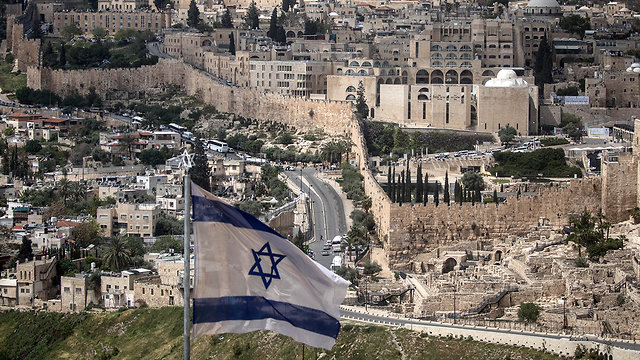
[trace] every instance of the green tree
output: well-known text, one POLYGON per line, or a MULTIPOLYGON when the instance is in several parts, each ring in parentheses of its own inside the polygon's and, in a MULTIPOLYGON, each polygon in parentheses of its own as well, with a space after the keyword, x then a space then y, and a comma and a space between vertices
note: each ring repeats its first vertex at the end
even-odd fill
POLYGON ((411 172, 409 167, 407 163, 405 183, 406 182, 404 198, 406 203, 411 203, 412 199, 412 192, 413 188, 412 181, 411 172))
POLYGON ((393 170, 391 180, 391 192, 390 199, 391 197, 391 202, 394 203, 397 201, 396 198, 396 180, 395 167, 393 167, 393 170))
POLYGON ((444 191, 444 195, 443 199, 445 204, 449 205, 450 203, 450 195, 449 186, 448 171, 446 171, 445 174, 444 191))
POLYGON ((222 17, 221 23, 221 27, 224 28, 234 28, 232 18, 229 8, 227 8, 224 13, 222 17))
POLYGON ((429 173, 425 172, 424 181, 424 185, 423 183, 424 188, 423 193, 423 205, 427 205, 426 204, 428 201, 429 190, 428 187, 428 174, 429 173))
POLYGON ((290 8, 293 8, 294 3, 295 5, 295 0, 282 0, 282 11, 284 12, 288 12, 290 8))
POLYGON ((570 15, 562 18, 559 23, 560 27, 568 32, 576 34, 583 38, 586 30, 590 30, 591 28, 590 20, 588 18, 582 17, 578 15, 570 15))
POLYGON ((74 37, 82 34, 82 30, 74 23, 73 23, 63 28, 63 29, 60 34, 64 40, 68 42, 69 41, 74 37))
POLYGON ((473 191, 479 191, 484 189, 484 181, 480 173, 473 171, 468 171, 464 173, 464 174, 461 180, 466 189, 473 191))
POLYGON ((283 26, 278 26, 276 30, 276 35, 274 41, 279 43, 282 44, 286 43, 287 42, 286 37, 286 32, 283 26))
POLYGON ((104 257, 104 265, 108 268, 113 271, 121 271, 127 269, 131 262, 131 257, 127 249, 127 244, 120 236, 116 236, 111 238, 110 242, 109 242, 107 251, 104 257))
POLYGON ((58 62, 58 67, 64 68, 67 64, 66 53, 66 47, 64 43, 63 43, 60 45, 58 62))
POLYGON ((91 220, 91 221, 78 224, 73 228, 72 233, 73 239, 75 240, 79 247, 84 248, 91 244, 96 244, 100 242, 102 238, 101 234, 102 232, 99 225, 95 220, 91 220))
POLYGON ((497 191, 495 188, 493 192, 493 197, 494 203, 498 204, 499 203, 497 191))
POLYGON ((252 1, 247 11, 245 19, 245 23, 249 30, 250 29, 258 29, 259 27, 259 12, 255 2, 256 1, 252 1))
POLYGON ((151 166, 156 166, 164 163, 166 160, 161 151, 154 149, 145 149, 140 154, 140 160, 143 164, 151 166))
POLYGON ((51 41, 47 41, 44 46, 42 53, 42 66, 45 67, 55 67, 57 63, 57 56, 53 49, 53 46, 51 41))
POLYGON ((25 150, 30 154, 36 154, 42 150, 42 146, 38 140, 28 140, 25 144, 25 150))
POLYGON ((563 132, 573 139, 577 141, 582 137, 583 133, 583 129, 582 118, 573 114, 569 113, 563 112, 561 118, 561 122, 559 126, 562 128, 563 132))
POLYGON ((436 208, 439 204, 439 184, 436 180, 434 195, 434 202, 436 206, 436 208))
POLYGON ((199 26, 200 22, 200 12, 196 4, 195 0, 191 0, 188 11, 187 16, 187 24, 189 27, 196 28, 199 26))
POLYGON ((521 303, 518 312, 518 317, 519 321, 531 322, 535 322, 538 320, 541 310, 541 309, 537 304, 533 303, 521 303))
POLYGON ((372 262, 368 260, 364 263, 363 268, 364 268, 363 273, 366 275, 374 275, 382 271, 382 267, 376 262, 372 262))
POLYGON ((211 177, 211 172, 208 163, 207 157, 205 153, 203 145, 198 137, 195 142, 194 156, 193 161, 193 166, 190 171, 192 181, 207 191, 211 191, 211 185, 210 181, 211 177))
POLYGON ((32 243, 28 236, 23 236, 22 238, 22 242, 20 246, 18 254, 16 256, 16 260, 23 262, 27 260, 31 260, 33 258, 33 254, 32 243))
POLYGON ((270 26, 266 36, 270 37, 273 40, 275 40, 278 26, 278 22, 277 7, 274 7, 271 17, 270 22, 270 26))
POLYGON ((359 120, 363 120, 367 118, 369 113, 369 108, 366 102, 365 93, 365 89, 362 80, 360 80, 358 86, 357 90, 356 107, 355 115, 359 120))
POLYGON ((517 134, 517 130, 508 124, 505 127, 499 130, 498 135, 501 142, 504 146, 508 146, 513 140, 517 134))
POLYGON ((552 73, 553 67, 553 55, 552 50, 548 42, 546 37, 543 36, 542 40, 541 40, 536 54, 535 67, 535 81, 537 86, 543 87, 547 83, 552 83, 553 81, 552 73))
POLYGON ((416 189, 415 204, 419 204, 423 202, 423 198, 424 190, 422 172, 422 165, 423 164, 419 163, 417 169, 416 180, 417 178, 416 185, 416 189))
POLYGON ((92 33, 96 40, 100 41, 102 39, 107 35, 107 32, 104 28, 100 27, 96 27, 92 32, 92 33))
POLYGON ((229 52, 233 55, 237 54, 236 53, 236 48, 235 43, 234 34, 232 31, 229 35, 229 52))

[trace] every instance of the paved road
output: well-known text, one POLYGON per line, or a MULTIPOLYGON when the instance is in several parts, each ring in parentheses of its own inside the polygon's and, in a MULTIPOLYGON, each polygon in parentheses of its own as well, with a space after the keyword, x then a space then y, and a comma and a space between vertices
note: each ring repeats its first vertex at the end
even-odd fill
MULTIPOLYGON (((365 314, 343 309, 341 309, 340 312, 342 316, 347 316, 364 320, 369 321, 385 322, 400 325, 409 325, 407 324, 447 328, 460 328, 462 326, 443 323, 432 322, 428 322, 412 319, 401 319, 369 314, 365 314)), ((489 328, 485 329, 477 328, 472 328, 472 330, 498 334, 512 334, 517 333, 520 335, 527 335, 533 337, 549 339, 564 339, 568 341, 569 337, 564 335, 545 334, 533 333, 522 333, 500 329, 495 329, 489 328)), ((615 341, 604 341, 597 339, 592 339, 590 336, 589 341, 595 342, 604 345, 611 345, 618 348, 636 351, 640 351, 640 344, 615 341)), ((470 327, 462 327, 466 329, 470 327)))
MULTIPOLYGON (((344 206, 340 197, 332 187, 315 176, 317 171, 312 168, 302 169, 303 182, 302 187, 306 193, 310 193, 313 204, 313 220, 314 232, 316 241, 309 245, 314 252, 316 261, 329 269, 334 255, 322 256, 322 248, 327 239, 332 239, 337 235, 344 234, 347 232, 344 206)), ((285 174, 300 187, 300 169, 293 171, 286 171, 285 174)))
POLYGON ((147 43, 147 48, 150 54, 153 55, 157 56, 160 58, 170 58, 172 57, 167 54, 162 52, 159 47, 159 43, 157 42, 151 42, 147 43))

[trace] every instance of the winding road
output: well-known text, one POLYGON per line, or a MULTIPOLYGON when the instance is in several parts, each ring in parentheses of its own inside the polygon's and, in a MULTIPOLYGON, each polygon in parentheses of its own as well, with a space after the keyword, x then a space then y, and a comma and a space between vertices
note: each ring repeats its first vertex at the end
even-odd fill
POLYGON ((322 256, 322 248, 327 239, 332 239, 337 235, 345 234, 347 232, 346 219, 342 200, 335 189, 317 177, 317 170, 313 168, 298 169, 284 172, 297 186, 300 186, 300 177, 302 172, 302 188, 305 193, 310 193, 312 202, 313 225, 314 229, 315 241, 310 244, 310 248, 314 251, 316 261, 329 269, 333 258, 333 254, 326 256, 322 256))

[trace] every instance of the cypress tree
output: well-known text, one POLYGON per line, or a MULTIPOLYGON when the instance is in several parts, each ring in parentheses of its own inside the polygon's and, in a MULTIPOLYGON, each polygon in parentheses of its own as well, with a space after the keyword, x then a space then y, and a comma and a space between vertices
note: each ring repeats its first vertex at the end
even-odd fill
POLYGON ((391 168, 389 165, 388 169, 387 178, 387 194, 390 198, 391 196, 391 168))
POLYGON ((450 196, 449 187, 448 172, 447 170, 445 174, 444 193, 444 203, 448 205, 450 204, 450 196))
POLYGON ((391 197, 392 203, 393 203, 397 202, 396 193, 396 187, 397 187, 396 183, 396 179, 395 166, 393 169, 392 178, 392 182, 391 187, 392 185, 391 193, 391 197))
POLYGON ((402 200, 398 201, 401 203, 406 201, 405 195, 406 193, 406 183, 405 172, 403 169, 401 172, 401 187, 399 195, 399 198, 402 200))
POLYGON ((193 166, 190 170, 191 178, 193 182, 209 192, 211 189, 210 178, 211 180, 211 174, 207 159, 202 142, 198 138, 195 143, 194 155, 193 162, 193 166))
POLYGON ((404 171, 402 171, 402 176, 399 175, 398 178, 398 188, 396 192, 396 198, 399 205, 401 206, 403 201, 402 196, 402 187, 404 187, 404 178, 403 180, 404 175, 404 171))
POLYGON ((236 53, 235 41, 233 32, 232 31, 229 35, 229 50, 232 55, 235 55, 236 53))
POLYGON ((195 2, 195 0, 191 0, 188 11, 187 16, 188 14, 187 23, 189 27, 197 28, 200 23, 200 12, 195 2))
POLYGON ((407 163, 406 176, 406 181, 405 198, 405 202, 410 203, 411 203, 412 199, 412 191, 413 193, 412 184, 411 173, 408 165, 407 163))
POLYGON ((276 39, 278 24, 278 22, 277 7, 274 7, 271 17, 270 21, 270 25, 269 29, 267 33, 267 36, 274 40, 276 39))
POLYGON ((475 192, 476 202, 481 203, 482 203, 482 198, 481 191, 478 189, 476 189, 475 192))
POLYGON ((259 12, 256 5, 255 1, 253 1, 247 11, 246 17, 245 18, 245 22, 248 28, 251 29, 258 29, 259 27, 259 12))
POLYGON ((493 192, 494 203, 498 204, 498 196, 497 191, 495 188, 493 192))
POLYGON ((65 67, 67 62, 66 57, 66 48, 64 43, 62 43, 60 47, 59 56, 59 67, 63 68, 65 67))
POLYGON ((428 201, 429 190, 428 189, 428 174, 429 173, 425 172, 424 181, 423 188, 424 186, 423 195, 423 205, 427 205, 426 204, 428 201))
POLYGON ((436 184, 434 195, 434 202, 436 206, 436 208, 439 204, 439 185, 437 181, 436 182, 435 186, 436 184))
POLYGON ((418 165, 416 178, 417 180, 415 190, 416 190, 415 203, 422 203, 423 201, 423 188, 422 171, 422 167, 421 163, 418 165))
POLYGON ((470 196, 472 205, 475 205, 476 200, 475 193, 472 191, 470 191, 470 196))
POLYGON ((232 18, 230 12, 231 11, 227 8, 221 20, 221 27, 224 28, 234 28, 232 18))
POLYGON ((504 192, 504 184, 501 184, 500 191, 500 192, 504 192))

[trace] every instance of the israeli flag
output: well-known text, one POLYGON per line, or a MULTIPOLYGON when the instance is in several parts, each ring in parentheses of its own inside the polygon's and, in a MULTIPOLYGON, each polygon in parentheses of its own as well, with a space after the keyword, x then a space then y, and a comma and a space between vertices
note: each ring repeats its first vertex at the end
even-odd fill
POLYGON ((348 282, 311 259, 294 245, 275 231, 249 214, 227 204, 192 183, 193 225, 195 237, 195 277, 193 307, 193 331, 194 337, 206 334, 243 333, 259 330, 271 330, 290 337, 297 341, 315 347, 331 349, 335 343, 340 327, 339 318, 339 307, 346 295, 348 282))

